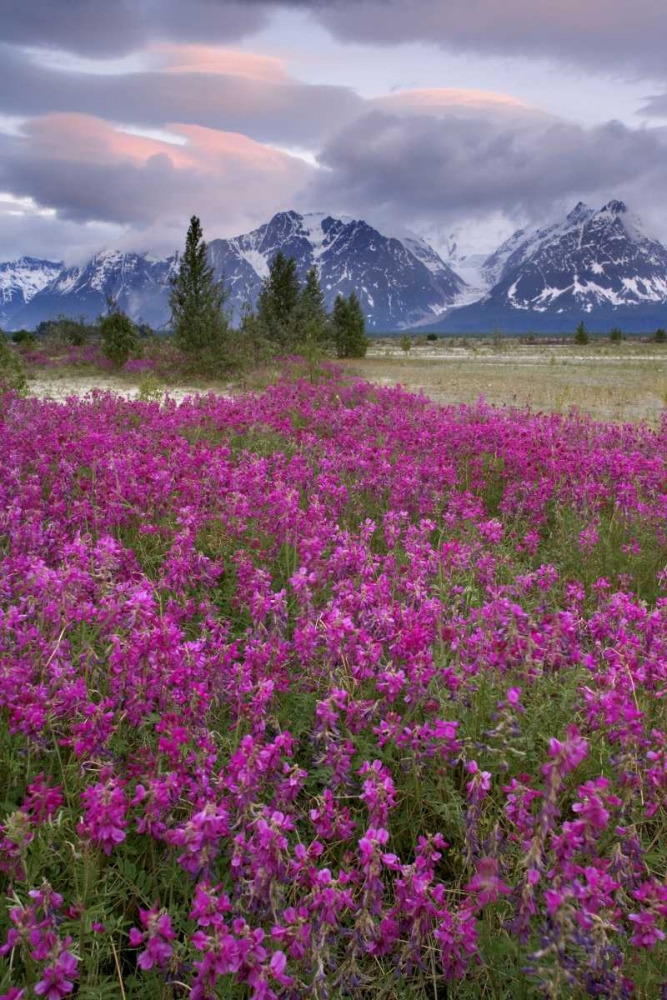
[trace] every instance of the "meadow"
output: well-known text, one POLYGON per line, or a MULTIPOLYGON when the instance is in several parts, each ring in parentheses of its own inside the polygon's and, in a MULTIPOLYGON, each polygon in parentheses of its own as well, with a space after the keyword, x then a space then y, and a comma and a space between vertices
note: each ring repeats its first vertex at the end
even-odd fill
POLYGON ((7 394, 0 399, 0 876, 6 903, 0 916, 0 994, 5 1000, 122 998, 219 1000, 446 1000, 610 997, 652 999, 667 995, 667 420, 657 412, 651 423, 597 422, 584 412, 546 413, 479 402, 442 406, 398 387, 378 387, 331 366, 319 381, 288 376, 258 392, 140 401, 100 392, 66 403, 7 394))

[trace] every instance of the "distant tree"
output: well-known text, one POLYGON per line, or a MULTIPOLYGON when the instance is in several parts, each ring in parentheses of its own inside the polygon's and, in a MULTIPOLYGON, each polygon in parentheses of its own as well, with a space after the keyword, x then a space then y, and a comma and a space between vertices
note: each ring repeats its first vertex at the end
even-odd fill
POLYGON ((426 340, 430 342, 434 342, 438 341, 439 338, 437 333, 435 333, 431 332, 426 335, 426 340))
POLYGON ((405 334, 400 338, 400 346, 402 351, 407 355, 411 351, 412 345, 412 340, 409 335, 405 334))
POLYGON ((139 353, 140 347, 139 337, 136 328, 128 316, 117 308, 113 309, 100 319, 99 325, 103 354, 118 367, 122 367, 132 356, 139 353))
POLYGON ((585 345, 589 343, 589 336, 585 325, 582 320, 578 325, 575 331, 574 338, 574 343, 578 345, 585 345))
POLYGON ((341 295, 337 296, 334 306, 332 321, 333 325, 333 333, 337 356, 341 358, 364 357, 367 350, 368 343, 365 333, 365 320, 357 294, 352 292, 347 300, 341 295))
POLYGON ((294 345, 298 339, 297 323, 300 298, 300 287, 296 267, 296 262, 293 257, 287 258, 280 250, 270 265, 270 273, 264 280, 257 303, 257 317, 264 337, 282 350, 294 345))
POLYGON ((36 340, 35 334, 31 331, 26 329, 21 329, 14 332, 11 336, 11 340, 16 344, 28 346, 35 344, 36 340))
POLYGON ((658 328, 654 335, 654 342, 661 344, 667 342, 667 332, 662 328, 658 328))
POLYGON ((624 338, 622 330, 618 326, 611 329, 609 334, 609 338, 612 343, 617 344, 621 343, 624 338))
POLYGON ((179 270, 173 279, 170 300, 172 330, 176 346, 188 354, 201 357, 204 353, 220 351, 228 330, 228 323, 224 311, 226 296, 222 283, 214 279, 214 270, 207 262, 207 246, 204 240, 201 224, 198 217, 192 215, 187 235, 185 250, 180 259, 179 270))
POLYGON ((40 323, 37 328, 36 332, 38 336, 47 335, 71 346, 82 346, 88 342, 93 331, 92 327, 87 324, 84 315, 77 318, 69 317, 61 314, 57 319, 40 323))

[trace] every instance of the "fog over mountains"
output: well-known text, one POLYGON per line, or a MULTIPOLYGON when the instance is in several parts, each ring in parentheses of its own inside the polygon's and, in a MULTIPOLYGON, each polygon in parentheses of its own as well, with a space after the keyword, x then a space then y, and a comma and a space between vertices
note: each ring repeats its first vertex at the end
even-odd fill
MULTIPOLYGON (((667 248, 646 233, 640 220, 620 201, 612 201, 597 211, 580 202, 566 217, 538 230, 519 230, 488 256, 462 257, 455 241, 447 242, 448 260, 419 236, 385 234, 362 220, 317 213, 281 212, 255 231, 230 239, 213 239, 209 244, 209 260, 229 291, 228 309, 236 321, 247 303, 253 304, 278 250, 295 258, 302 279, 310 267, 316 267, 329 308, 337 295, 357 291, 371 332, 430 329, 448 332, 487 332, 496 326, 508 332, 570 331, 582 317, 591 329, 605 331, 615 324, 639 333, 667 324, 667 248), (467 280, 455 271, 460 264, 467 280)), ((135 320, 159 329, 168 325, 170 279, 179 261, 176 254, 160 258, 143 252, 101 251, 82 267, 67 268, 57 262, 28 257, 0 264, 0 327, 9 330, 35 327, 42 321, 62 315, 94 319, 105 311, 110 295, 135 320)))

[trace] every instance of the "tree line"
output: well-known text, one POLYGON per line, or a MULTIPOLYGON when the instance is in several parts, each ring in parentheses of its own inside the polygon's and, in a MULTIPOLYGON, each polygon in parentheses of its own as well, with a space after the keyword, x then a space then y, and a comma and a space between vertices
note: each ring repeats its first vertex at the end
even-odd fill
MULTIPOLYGON (((364 315, 357 295, 353 292, 347 297, 337 296, 331 315, 327 311, 316 268, 310 269, 303 284, 299 280, 295 259, 278 252, 262 285, 256 307, 248 302, 244 307, 239 331, 233 331, 226 308, 228 294, 223 281, 217 280, 207 257, 207 247, 199 218, 193 216, 190 221, 185 248, 172 281, 170 294, 171 330, 175 346, 195 361, 216 368, 229 356, 234 336, 254 345, 265 344, 272 353, 299 353, 307 355, 334 353, 340 358, 363 357, 367 349, 364 315)), ((116 363, 123 364, 138 348, 138 333, 130 318, 113 305, 99 324, 104 353, 116 363)))
MULTIPOLYGON (((339 358, 365 356, 367 345, 364 316, 358 298, 354 292, 347 298, 338 295, 331 315, 327 312, 316 269, 312 268, 301 286, 294 257, 289 259, 280 250, 271 263, 269 273, 263 282, 255 309, 249 302, 243 309, 240 332, 256 340, 263 340, 278 352, 320 349, 324 352, 334 351, 339 358)), ((223 348, 231 329, 225 309, 227 295, 223 282, 217 280, 207 258, 207 250, 199 218, 192 216, 179 269, 173 281, 170 299, 172 331, 176 345, 186 353, 200 356, 217 347, 223 348)))

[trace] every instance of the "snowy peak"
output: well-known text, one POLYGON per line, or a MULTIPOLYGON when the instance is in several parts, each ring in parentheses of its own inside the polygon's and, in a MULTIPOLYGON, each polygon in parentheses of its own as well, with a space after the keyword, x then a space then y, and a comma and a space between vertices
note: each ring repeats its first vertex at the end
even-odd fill
POLYGON ((473 323, 480 329, 497 325, 512 329, 570 328, 570 317, 598 316, 604 327, 618 322, 621 314, 631 325, 633 309, 637 317, 641 308, 649 326, 654 322, 656 311, 667 308, 667 248, 648 235, 641 220, 621 200, 612 200, 596 211, 580 202, 563 220, 532 231, 519 230, 485 261, 485 271, 495 282, 491 290, 466 314, 451 319, 473 323))
POLYGON ((0 326, 11 319, 13 315, 53 281, 63 269, 63 263, 37 258, 24 256, 16 260, 0 263, 0 326))
POLYGON ((615 307, 643 302, 664 302, 667 298, 667 250, 645 234, 641 221, 630 213, 622 201, 611 201, 596 213, 579 206, 568 216, 565 224, 537 234, 521 252, 510 257, 504 267, 499 285, 490 294, 495 299, 505 297, 513 308, 542 310, 579 308, 589 312, 601 304, 615 307))
POLYGON ((449 308, 463 289, 464 283, 425 241, 415 238, 400 239, 381 232, 363 220, 317 212, 303 214, 291 211, 279 213, 258 229, 230 240, 214 240, 209 246, 210 259, 230 290, 230 304, 236 317, 246 302, 254 302, 272 261, 279 251, 294 258, 302 281, 310 267, 317 270, 327 305, 330 309, 338 294, 348 295, 353 290, 358 293, 370 330, 397 330, 433 320, 449 308))
POLYGON ((168 298, 169 279, 174 257, 157 258, 152 255, 114 250, 106 250, 96 254, 85 266, 61 269, 49 284, 12 316, 11 325, 15 328, 20 325, 35 327, 41 322, 62 315, 77 317, 82 316, 91 321, 104 313, 111 298, 136 321, 158 326, 163 325, 168 298))
MULTIPOLYGON (((338 294, 358 293, 370 330, 398 330, 435 320, 454 304, 466 285, 426 242, 416 237, 404 240, 382 233, 363 220, 321 212, 302 215, 295 211, 283 211, 253 231, 230 239, 213 239, 208 246, 209 259, 218 278, 222 279, 229 293, 228 308, 237 322, 247 304, 254 304, 272 262, 279 251, 296 260, 297 270, 302 281, 310 268, 316 268, 329 309, 338 294)), ((174 257, 155 258, 146 254, 107 250, 97 254, 84 266, 58 270, 43 290, 13 316, 12 323, 31 326, 60 314, 97 318, 105 309, 110 296, 136 321, 144 321, 160 328, 169 321, 169 278, 174 266, 174 257)))
MULTIPOLYGON (((594 210, 589 207, 584 202, 580 201, 570 213, 566 216, 566 223, 572 225, 576 225, 580 223, 584 223, 594 214, 594 210)), ((623 204, 619 202, 615 204, 623 204)))

